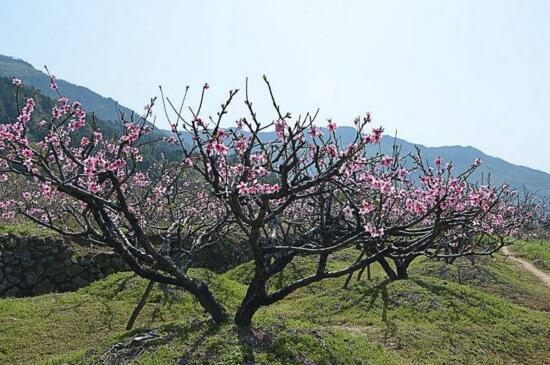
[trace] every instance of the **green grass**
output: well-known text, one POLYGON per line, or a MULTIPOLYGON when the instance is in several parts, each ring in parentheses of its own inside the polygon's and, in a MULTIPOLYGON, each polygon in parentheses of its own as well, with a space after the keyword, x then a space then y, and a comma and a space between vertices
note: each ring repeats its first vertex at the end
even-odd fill
MULTIPOLYGON (((187 355, 188 364, 239 364, 249 362, 272 364, 540 364, 550 361, 550 319, 547 301, 550 291, 514 265, 505 262, 499 257, 480 261, 473 267, 465 260, 451 266, 438 262, 422 260, 413 266, 409 281, 386 282, 379 267, 373 267, 373 280, 354 281, 349 290, 342 289, 343 279, 322 282, 296 292, 289 298, 270 307, 261 309, 255 318, 256 336, 240 334, 233 325, 216 326, 211 323, 190 296, 182 293, 167 294, 157 288, 139 318, 134 331, 124 332, 125 322, 147 283, 129 273, 116 274, 73 293, 51 294, 32 298, 0 300, 0 364, 95 364, 109 346, 147 329, 155 329, 169 341, 153 345, 132 361, 141 364, 171 364, 187 355)), ((206 278, 217 295, 233 313, 244 293, 243 279, 250 271, 250 265, 243 265, 220 276, 204 270, 194 271, 194 275, 206 278)), ((272 286, 277 286, 302 272, 313 269, 310 261, 302 261, 273 280, 272 286)))
POLYGON ((27 221, 22 221, 15 223, 8 223, 0 221, 0 234, 11 234, 19 236, 32 237, 50 236, 56 233, 52 231, 41 227, 34 223, 27 221))
POLYGON ((532 261, 534 265, 540 269, 547 271, 550 271, 550 240, 542 240, 535 239, 528 241, 522 241, 518 243, 511 246, 510 247, 514 254, 518 256, 532 261))

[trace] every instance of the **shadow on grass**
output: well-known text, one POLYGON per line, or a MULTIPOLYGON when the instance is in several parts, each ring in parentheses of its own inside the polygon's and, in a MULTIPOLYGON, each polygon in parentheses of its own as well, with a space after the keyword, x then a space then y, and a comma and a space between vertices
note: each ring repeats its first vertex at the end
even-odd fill
POLYGON ((185 350, 186 352, 184 356, 174 362, 175 365, 185 365, 189 363, 201 348, 204 343, 209 337, 213 336, 220 331, 221 326, 211 321, 195 321, 187 325, 172 325, 164 328, 169 332, 171 332, 180 340, 186 342, 193 337, 195 337, 191 344, 187 346, 185 350))
POLYGON ((473 312, 466 310, 456 303, 460 303, 469 308, 478 308, 483 311, 490 310, 493 309, 474 296, 468 295, 452 288, 448 287, 447 285, 434 283, 420 279, 411 279, 414 283, 430 292, 433 296, 445 301, 446 308, 450 309, 455 317, 465 317, 475 323, 479 322, 481 318, 473 314, 473 312))
POLYGON ((382 302, 381 315, 381 319, 384 324, 383 336, 386 341, 395 336, 397 332, 397 327, 396 323, 390 320, 388 316, 389 301, 388 289, 388 285, 392 283, 391 279, 386 279, 379 283, 369 287, 364 287, 355 285, 348 289, 348 291, 354 291, 360 295, 350 301, 347 301, 342 305, 333 313, 334 315, 343 313, 348 310, 355 308, 360 308, 367 313, 373 309, 378 299, 382 302), (362 304, 366 302, 366 306, 362 304))

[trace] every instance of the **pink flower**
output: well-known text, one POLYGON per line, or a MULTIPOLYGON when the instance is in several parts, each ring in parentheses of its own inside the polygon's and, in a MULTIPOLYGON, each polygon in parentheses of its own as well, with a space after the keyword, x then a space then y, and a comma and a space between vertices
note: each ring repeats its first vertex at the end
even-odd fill
POLYGON ((115 171, 119 170, 125 166, 125 161, 121 159, 117 159, 110 164, 108 168, 111 171, 115 171))
POLYGON ((205 123, 200 117, 196 117, 194 120, 195 123, 199 126, 203 127, 207 127, 208 125, 208 123, 205 123))
POLYGON ((367 223, 364 227, 365 231, 370 234, 370 236, 374 238, 383 236, 384 234, 384 228, 376 229, 376 227, 370 223, 367 223))
POLYGON ((480 158, 476 158, 474 162, 474 166, 480 166, 482 162, 480 158))
POLYGON ((383 133, 383 128, 381 127, 377 127, 379 128, 373 128, 372 131, 373 143, 379 143, 380 140, 383 133))
POLYGON ((248 187, 247 183, 241 181, 236 187, 238 189, 238 193, 242 195, 244 195, 248 193, 248 187))
POLYGON ((338 152, 337 148, 334 144, 330 144, 325 147, 325 148, 327 152, 330 156, 334 158, 338 157, 338 152))
POLYGON ((442 161, 441 157, 437 157, 434 161, 435 166, 439 169, 442 163, 442 161))
POLYGON ((343 214, 344 212, 344 217, 347 219, 352 219, 353 217, 353 210, 350 206, 346 205, 342 210, 343 214))
POLYGON ((271 186, 271 191, 272 193, 280 191, 280 187, 281 188, 278 184, 275 184, 271 186))
POLYGON ((14 77, 13 79, 12 77, 12 84, 17 87, 21 87, 22 85, 22 84, 21 80, 14 77))
POLYGON ((99 192, 100 188, 98 184, 94 182, 89 182, 88 185, 88 189, 91 193, 95 193, 99 192))
POLYGON ((330 119, 329 118, 327 129, 328 127, 329 132, 333 132, 337 130, 338 127, 337 126, 335 122, 334 122, 330 119))
POLYGON ((313 138, 317 137, 322 135, 322 134, 321 130, 317 127, 315 126, 311 126, 308 132, 313 138))
POLYGON ((205 83, 203 87, 204 90, 210 89, 208 88, 210 87, 208 83, 205 83))
POLYGON ((24 149, 21 151, 21 155, 26 158, 29 159, 31 159, 34 155, 33 151, 30 149, 24 149))
POLYGON ((375 208, 375 206, 369 202, 363 200, 361 208, 358 212, 362 215, 366 215, 373 211, 375 208))
POLYGON ((381 165, 387 167, 391 166, 393 162, 393 157, 386 155, 382 157, 381 161, 381 165))
POLYGON ((53 90, 58 90, 58 86, 55 80, 56 80, 56 77, 53 75, 51 75, 50 82, 51 80, 50 84, 50 88, 53 90))
POLYGON ((188 167, 192 167, 194 163, 193 162, 192 158, 186 158, 184 161, 184 165, 188 167))
POLYGON ((248 147, 248 142, 243 138, 239 139, 234 142, 234 149, 238 152, 236 153, 242 154, 245 152, 248 147))
POLYGON ((51 197, 53 192, 51 186, 47 183, 43 183, 41 186, 41 192, 42 196, 46 197, 47 198, 51 197))
POLYGON ((283 139, 287 125, 285 121, 283 120, 279 120, 275 122, 275 130, 278 137, 278 138, 283 139))
POLYGON ((213 147, 216 153, 220 155, 226 155, 228 151, 229 150, 227 146, 225 146, 222 142, 218 141, 214 141, 212 144, 213 147))

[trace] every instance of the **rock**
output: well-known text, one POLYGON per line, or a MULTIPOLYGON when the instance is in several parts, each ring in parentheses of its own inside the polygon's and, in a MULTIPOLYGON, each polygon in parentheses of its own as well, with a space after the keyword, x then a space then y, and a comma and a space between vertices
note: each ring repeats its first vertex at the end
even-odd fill
POLYGON ((78 288, 83 287, 89 284, 90 282, 86 280, 79 276, 75 276, 71 281, 71 282, 74 286, 78 288))
POLYGON ((13 287, 5 291, 3 296, 8 297, 18 297, 21 291, 18 287, 13 287))
POLYGON ((70 264, 72 265, 67 266, 64 268, 64 272, 68 275, 66 276, 73 277, 79 275, 84 269, 78 265, 74 264, 70 264))
POLYGON ((35 285, 32 291, 35 295, 48 293, 55 292, 56 290, 56 286, 49 280, 47 279, 35 285))
POLYGON ((24 276, 25 276, 26 285, 29 287, 31 287, 37 283, 39 279, 39 274, 34 271, 30 270, 26 272, 25 272, 24 276))

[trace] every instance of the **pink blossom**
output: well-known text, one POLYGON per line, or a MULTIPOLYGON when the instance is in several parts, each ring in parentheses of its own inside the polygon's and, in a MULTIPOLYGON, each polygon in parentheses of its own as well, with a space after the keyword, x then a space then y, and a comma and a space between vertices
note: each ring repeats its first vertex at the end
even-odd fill
POLYGON ((220 155, 225 155, 227 154, 229 150, 227 146, 226 146, 221 142, 217 140, 212 143, 212 147, 213 146, 215 152, 220 155))
POLYGON ((364 227, 365 231, 372 237, 374 238, 383 236, 384 234, 384 229, 382 228, 378 229, 373 225, 371 223, 367 223, 364 227))
POLYGON ((116 160, 109 164, 108 170, 112 171, 116 171, 123 168, 125 165, 126 164, 124 160, 122 159, 116 159, 116 160))
POLYGON ((53 75, 51 75, 50 80, 50 88, 53 90, 58 90, 58 86, 56 82, 56 77, 53 75))
POLYGON ((375 206, 371 203, 363 200, 361 208, 358 212, 362 215, 366 215, 373 211, 375 208, 375 206))
POLYGON ((41 186, 41 192, 42 196, 47 197, 45 198, 49 198, 51 197, 53 192, 51 186, 47 183, 43 183, 41 186))
POLYGON ((22 82, 21 80, 14 77, 13 79, 12 77, 12 84, 16 86, 16 87, 20 87, 22 86, 22 82))
POLYGON ((337 126, 335 122, 334 122, 330 119, 329 118, 327 129, 328 127, 329 132, 331 132, 331 133, 336 131, 338 127, 337 126))
POLYGON ((382 157, 381 161, 381 165, 387 167, 391 166, 393 163, 393 157, 386 155, 382 157))
POLYGON ((30 149, 24 149, 21 151, 21 155, 26 158, 29 159, 30 159, 34 156, 34 152, 30 149))
POLYGON ((338 151, 337 147, 333 144, 330 144, 326 146, 325 149, 329 155, 333 158, 339 157, 338 156, 338 151))
POLYGON ((285 121, 283 120, 279 120, 275 122, 275 130, 278 137, 278 138, 282 139, 284 138, 285 130, 287 127, 287 125, 285 121))
POLYGON ((244 195, 248 193, 248 184, 246 182, 242 182, 242 181, 235 187, 238 189, 238 193, 242 195, 244 195))
POLYGON ((234 149, 238 152, 236 153, 242 154, 245 152, 248 147, 248 143, 246 139, 242 138, 238 139, 234 142, 234 149))
POLYGON ((88 190, 92 193, 95 193, 99 192, 100 188, 98 184, 94 182, 89 182, 87 186, 88 190))
POLYGON ((192 167, 194 165, 193 160, 192 158, 186 158, 184 161, 184 165, 188 167, 192 167))
POLYGON ((346 219, 352 219, 353 217, 353 209, 348 205, 346 205, 342 210, 346 219))
POLYGON ((315 126, 311 126, 308 132, 313 138, 317 137, 322 136, 322 134, 321 130, 317 127, 315 126))
POLYGON ((372 129, 372 133, 373 143, 379 143, 380 140, 383 132, 383 128, 381 127, 377 127, 379 128, 374 128, 372 129))

